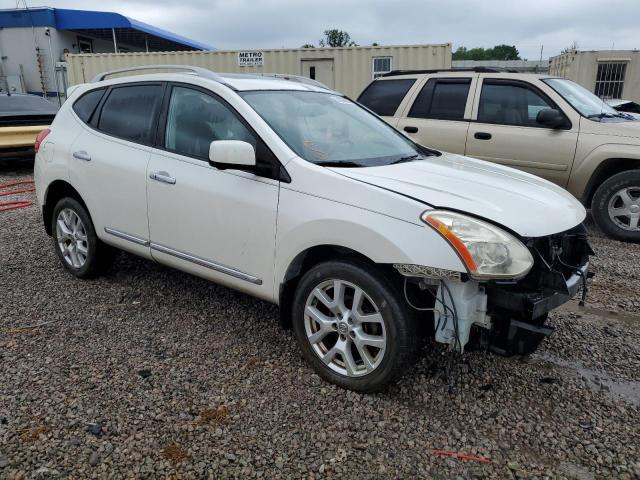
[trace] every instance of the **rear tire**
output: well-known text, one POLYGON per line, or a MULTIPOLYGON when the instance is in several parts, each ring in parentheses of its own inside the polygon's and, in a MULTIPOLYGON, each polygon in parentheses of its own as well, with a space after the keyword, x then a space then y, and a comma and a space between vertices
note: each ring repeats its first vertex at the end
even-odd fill
POLYGON ((630 242, 640 242, 640 170, 629 170, 615 175, 607 179, 599 186, 594 195, 591 206, 594 219, 603 232, 614 239, 630 242))
POLYGON ((405 373, 415 358, 419 343, 414 316, 406 304, 399 289, 373 266, 357 260, 326 261, 315 266, 302 277, 295 292, 292 310, 292 320, 294 332, 305 359, 323 379, 347 389, 362 392, 380 391, 405 373))
POLYGON ((77 199, 70 197, 66 197, 59 200, 53 211, 51 229, 55 250, 64 268, 78 278, 91 278, 101 272, 110 249, 98 239, 91 219, 85 207, 77 199))

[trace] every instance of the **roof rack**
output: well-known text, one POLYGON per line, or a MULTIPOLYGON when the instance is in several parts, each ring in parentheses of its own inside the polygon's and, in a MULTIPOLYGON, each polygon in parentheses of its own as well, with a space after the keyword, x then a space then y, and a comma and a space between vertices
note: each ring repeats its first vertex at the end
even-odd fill
POLYGON ((283 74, 273 73, 258 73, 257 75, 261 76, 274 78, 288 80, 299 83, 313 86, 329 90, 331 90, 328 86, 316 80, 306 77, 298 75, 283 74))
POLYGON ((93 83, 105 80, 106 77, 117 74, 129 72, 149 70, 182 70, 190 73, 194 75, 210 79, 224 84, 225 82, 221 76, 210 70, 200 67, 181 65, 148 65, 144 66, 138 66, 104 72, 97 75, 92 79, 91 83, 93 83))
POLYGON ((499 73, 501 71, 493 68, 485 67, 476 67, 466 68, 463 67, 459 68, 443 69, 421 70, 394 70, 380 76, 384 77, 411 74, 428 74, 444 72, 462 72, 485 73, 499 73))

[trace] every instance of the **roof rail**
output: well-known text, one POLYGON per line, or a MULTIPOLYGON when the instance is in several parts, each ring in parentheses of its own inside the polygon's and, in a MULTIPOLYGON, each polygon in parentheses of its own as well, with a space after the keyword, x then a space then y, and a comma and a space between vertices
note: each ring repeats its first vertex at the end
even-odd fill
POLYGON ((496 69, 487 67, 476 67, 466 68, 463 67, 459 68, 443 69, 421 70, 394 70, 380 76, 384 77, 411 74, 428 74, 444 72, 462 72, 485 73, 498 73, 501 71, 496 69))
POLYGON ((102 81, 108 76, 122 73, 147 70, 183 70, 195 75, 213 80, 217 82, 226 84, 221 76, 210 70, 200 67, 184 65, 147 65, 145 66, 138 66, 104 72, 97 75, 92 79, 91 83, 102 81))
POLYGON ((287 80, 307 85, 311 85, 317 87, 329 90, 331 90, 328 86, 316 80, 306 77, 299 75, 282 74, 274 73, 258 73, 257 75, 265 77, 269 77, 287 80))

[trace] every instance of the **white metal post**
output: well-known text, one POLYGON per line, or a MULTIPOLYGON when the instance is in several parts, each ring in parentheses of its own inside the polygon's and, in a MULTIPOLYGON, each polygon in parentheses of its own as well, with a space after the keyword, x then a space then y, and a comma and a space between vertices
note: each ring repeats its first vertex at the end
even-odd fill
POLYGON ((118 53, 118 48, 117 44, 115 28, 112 28, 112 32, 114 48, 114 53, 118 53))

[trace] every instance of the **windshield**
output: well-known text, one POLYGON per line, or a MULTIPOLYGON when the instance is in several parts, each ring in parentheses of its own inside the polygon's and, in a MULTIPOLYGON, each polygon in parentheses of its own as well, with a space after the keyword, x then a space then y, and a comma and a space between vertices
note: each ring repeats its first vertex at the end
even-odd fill
POLYGON ((296 154, 308 161, 320 165, 354 167, 364 167, 385 165, 419 159, 428 153, 381 120, 350 100, 335 94, 304 91, 250 91, 239 93, 296 154))
POLYGON ((599 117, 605 115, 618 115, 618 112, 608 105, 602 100, 585 88, 569 80, 553 78, 542 80, 549 85, 569 103, 582 115, 586 117, 599 117))

